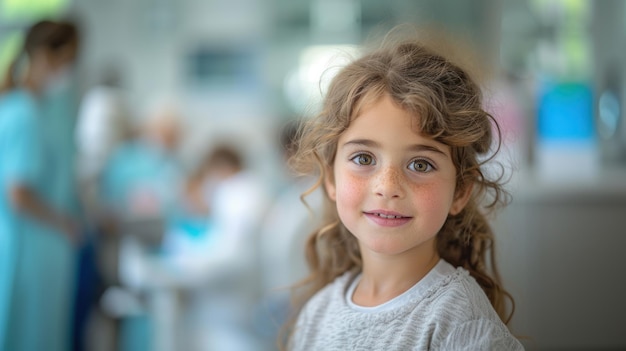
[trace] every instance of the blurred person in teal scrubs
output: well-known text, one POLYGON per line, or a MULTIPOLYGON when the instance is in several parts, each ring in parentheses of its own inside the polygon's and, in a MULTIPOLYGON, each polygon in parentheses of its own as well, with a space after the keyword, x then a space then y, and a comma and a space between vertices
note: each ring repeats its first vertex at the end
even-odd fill
POLYGON ((78 216, 80 211, 77 189, 76 145, 74 136, 74 132, 78 111, 79 97, 73 65, 67 65, 56 74, 54 81, 50 83, 43 95, 44 114, 46 122, 44 130, 44 147, 50 150, 52 160, 54 176, 50 179, 50 201, 59 208, 78 216))
POLYGON ((136 135, 117 146, 105 166, 100 177, 99 196, 105 213, 104 219, 121 220, 160 217, 167 221, 176 214, 181 198, 181 184, 183 176, 183 170, 176 154, 181 131, 178 113, 171 107, 160 107, 149 114, 138 129, 136 135))
POLYGON ((177 109, 166 102, 157 99, 135 127, 122 133, 126 137, 115 142, 115 147, 107 157, 97 178, 97 217, 103 230, 100 265, 106 287, 100 304, 106 316, 115 320, 115 326, 120 348, 145 349, 140 346, 147 342, 154 330, 148 326, 158 328, 158 322, 152 325, 153 310, 146 312, 137 307, 150 300, 156 284, 163 279, 158 270, 152 270, 147 275, 142 268, 161 258, 162 239, 167 229, 175 220, 179 212, 180 202, 180 190, 184 172, 177 153, 182 130, 182 120, 177 109), (111 296, 124 296, 128 298, 115 299, 111 296))
POLYGON ((78 34, 75 26, 65 22, 41 21, 32 25, 27 31, 21 51, 10 66, 0 89, 0 188, 0 349, 16 351, 46 350, 59 351, 67 350, 70 333, 71 299, 73 291, 74 269, 73 265, 74 255, 73 243, 77 240, 77 227, 75 219, 61 209, 54 196, 55 187, 50 185, 56 165, 51 157, 53 151, 46 146, 46 131, 52 121, 47 119, 45 96, 58 81, 66 68, 75 61, 78 45, 78 34))

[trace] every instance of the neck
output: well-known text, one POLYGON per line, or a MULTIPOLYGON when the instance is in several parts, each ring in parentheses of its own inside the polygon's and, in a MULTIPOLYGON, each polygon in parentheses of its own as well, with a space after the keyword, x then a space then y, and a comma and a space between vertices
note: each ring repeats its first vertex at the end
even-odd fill
POLYGON ((363 266, 363 272, 362 277, 356 288, 353 296, 353 300, 357 305, 366 306, 376 306, 386 302, 400 295, 405 292, 417 283, 436 265, 440 258, 435 247, 433 241, 433 245, 419 249, 420 252, 409 252, 401 255, 387 256, 365 251, 362 250, 363 266))
POLYGON ((42 89, 42 85, 43 85, 40 79, 36 79, 35 75, 31 69, 28 69, 27 73, 22 85, 24 88, 34 93, 35 94, 39 94, 42 89))

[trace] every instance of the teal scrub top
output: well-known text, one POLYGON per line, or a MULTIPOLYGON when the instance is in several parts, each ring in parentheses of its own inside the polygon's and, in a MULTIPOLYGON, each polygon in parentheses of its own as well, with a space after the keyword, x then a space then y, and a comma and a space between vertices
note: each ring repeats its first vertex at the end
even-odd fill
POLYGON ((59 351, 66 350, 68 345, 73 269, 73 252, 70 244, 62 234, 34 219, 16 211, 9 200, 9 189, 15 184, 27 185, 46 201, 50 175, 55 166, 50 163, 49 151, 43 144, 43 122, 40 106, 36 99, 26 91, 16 90, 0 97, 0 349, 18 351, 46 349, 59 351))
POLYGON ((135 214, 133 197, 139 192, 144 192, 149 194, 152 202, 156 205, 158 214, 168 221, 172 220, 178 212, 182 172, 176 159, 168 153, 142 140, 136 140, 120 145, 114 153, 104 169, 100 185, 101 197, 108 207, 117 210, 119 214, 131 215, 135 214))
POLYGON ((49 151, 49 162, 54 165, 48 178, 47 196, 52 205, 66 213, 78 216, 80 212, 77 190, 76 166, 75 162, 76 150, 74 130, 77 113, 77 92, 69 85, 68 87, 47 92, 43 98, 42 105, 46 126, 43 130, 43 141, 45 149, 49 151))
POLYGON ((16 212, 9 200, 9 188, 16 183, 26 184, 33 186, 39 183, 40 165, 40 146, 39 127, 37 119, 38 112, 35 100, 26 91, 12 91, 0 97, 0 349, 6 341, 17 259, 19 235, 27 230, 28 219, 16 212))

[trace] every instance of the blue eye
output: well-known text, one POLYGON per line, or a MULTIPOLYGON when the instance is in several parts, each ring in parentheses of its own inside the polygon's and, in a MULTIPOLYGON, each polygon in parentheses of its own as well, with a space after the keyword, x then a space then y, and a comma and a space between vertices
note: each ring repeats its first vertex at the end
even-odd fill
POLYGON ((368 154, 359 154, 350 159, 352 160, 351 161, 359 165, 366 166, 374 164, 374 160, 372 156, 368 154))
POLYGON ((422 159, 412 160, 408 167, 410 169, 413 171, 426 173, 431 171, 435 169, 434 168, 431 163, 425 160, 422 159))

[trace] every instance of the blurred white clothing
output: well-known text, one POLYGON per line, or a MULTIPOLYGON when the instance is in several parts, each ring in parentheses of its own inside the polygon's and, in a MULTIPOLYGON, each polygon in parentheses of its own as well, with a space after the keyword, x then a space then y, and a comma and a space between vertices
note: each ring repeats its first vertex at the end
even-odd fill
POLYGON ((251 244, 250 240, 255 231, 258 231, 258 226, 265 213, 268 200, 264 187, 254 174, 243 171, 218 183, 213 194, 210 199, 210 204, 215 232, 224 250, 239 250, 251 244))
POLYGON ((265 186, 253 173, 245 171, 211 185, 213 191, 205 194, 211 213, 207 232, 201 235, 188 236, 183 230, 171 230, 167 235, 164 249, 169 268, 176 274, 181 285, 201 285, 208 284, 215 288, 233 289, 242 284, 247 284, 246 289, 237 292, 251 293, 259 288, 257 283, 259 274, 258 255, 258 240, 260 224, 267 211, 268 195, 265 186))
POLYGON ((202 327, 191 334, 204 337, 198 342, 204 346, 203 350, 255 350, 256 343, 251 337, 249 321, 260 296, 260 273, 258 239, 261 221, 265 214, 269 203, 266 188, 257 176, 251 172, 244 171, 217 183, 209 199, 211 218, 210 230, 207 235, 209 244, 197 263, 204 267, 203 271, 196 281, 204 281, 204 288, 195 290, 190 307, 197 311, 202 327))
POLYGON ((99 174, 106 163, 108 158, 127 132, 129 115, 121 93, 118 88, 103 86, 96 86, 86 93, 80 107, 76 129, 76 138, 79 155, 79 171, 82 178, 91 178, 99 174))

